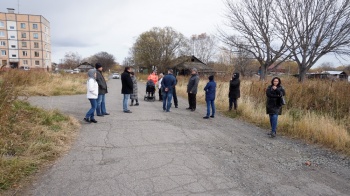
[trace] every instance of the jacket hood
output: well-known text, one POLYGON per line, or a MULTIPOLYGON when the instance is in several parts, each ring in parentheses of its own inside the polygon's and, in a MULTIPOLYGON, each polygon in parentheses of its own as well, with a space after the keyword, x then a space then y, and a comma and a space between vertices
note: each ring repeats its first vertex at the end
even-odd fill
POLYGON ((91 69, 89 70, 88 71, 88 77, 91 78, 95 79, 95 77, 96 69, 91 69))
POLYGON ((239 73, 234 73, 232 79, 239 79, 240 75, 239 73))

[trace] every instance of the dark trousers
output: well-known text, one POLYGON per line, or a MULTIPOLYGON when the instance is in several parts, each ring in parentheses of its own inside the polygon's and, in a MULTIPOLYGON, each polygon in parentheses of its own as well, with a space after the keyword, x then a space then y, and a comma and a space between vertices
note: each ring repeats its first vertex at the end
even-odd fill
POLYGON ((237 98, 229 98, 229 110, 232 110, 232 106, 234 106, 234 110, 236 110, 238 106, 237 105, 237 98))
POLYGON ((190 108, 195 110, 196 108, 196 94, 188 93, 188 97, 189 107, 190 108))
POLYGON ((163 99, 162 92, 160 88, 159 90, 159 100, 162 101, 163 99))
POLYGON ((173 98, 175 107, 179 106, 178 105, 178 101, 176 93, 176 88, 174 88, 173 91, 173 98))

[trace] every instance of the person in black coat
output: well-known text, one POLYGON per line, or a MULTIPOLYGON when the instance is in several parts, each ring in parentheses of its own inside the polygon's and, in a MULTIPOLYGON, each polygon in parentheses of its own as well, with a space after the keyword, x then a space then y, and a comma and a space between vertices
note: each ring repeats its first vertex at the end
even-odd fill
POLYGON ((285 96, 285 91, 281 85, 281 81, 279 77, 274 77, 271 82, 271 85, 268 86, 266 90, 267 101, 266 104, 266 113, 269 114, 270 123, 271 127, 271 132, 268 134, 272 137, 275 137, 276 135, 277 123, 278 119, 278 115, 281 115, 282 111, 282 96, 285 96))
POLYGON ((237 110, 238 104, 237 106, 237 101, 239 97, 240 99, 240 86, 239 73, 234 73, 230 82, 229 91, 229 110, 232 110, 232 105, 234 108, 234 110, 237 110))
POLYGON ((105 98, 105 94, 109 93, 108 92, 107 88, 107 84, 104 77, 102 72, 103 68, 100 62, 95 64, 96 74, 96 80, 98 84, 99 88, 99 92, 97 102, 97 106, 96 110, 97 116, 100 116, 109 115, 106 110, 105 98))
POLYGON ((128 101, 130 97, 130 96, 133 92, 133 83, 130 75, 131 69, 130 67, 125 67, 125 69, 123 73, 121 75, 121 79, 122 85, 121 94, 123 94, 124 95, 123 100, 123 109, 124 113, 131 113, 131 112, 128 108, 128 101))

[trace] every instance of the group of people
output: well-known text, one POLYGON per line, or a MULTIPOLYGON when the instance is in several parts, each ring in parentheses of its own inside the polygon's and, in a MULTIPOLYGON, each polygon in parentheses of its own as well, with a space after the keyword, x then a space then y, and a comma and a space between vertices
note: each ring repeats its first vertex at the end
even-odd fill
MULTIPOLYGON (((94 117, 94 112, 96 111, 97 116, 109 115, 106 110, 105 101, 105 94, 108 93, 106 82, 102 74, 102 66, 100 63, 96 63, 95 68, 88 71, 87 90, 87 97, 91 104, 91 108, 86 114, 84 121, 97 123, 94 117)), ((266 112, 269 116, 271 128, 271 132, 268 134, 272 137, 276 137, 276 131, 277 127, 278 115, 281 115, 282 107, 285 103, 284 102, 285 91, 281 84, 281 79, 275 76, 266 90, 267 101, 266 104, 266 112)), ((172 105, 172 100, 174 97, 174 102, 175 108, 178 108, 178 102, 176 94, 176 88, 177 80, 173 73, 173 69, 169 69, 166 75, 161 74, 157 75, 155 70, 148 77, 148 81, 158 85, 159 95, 159 100, 163 102, 163 112, 169 112, 172 105)), ((137 79, 134 72, 131 71, 131 67, 125 67, 124 71, 121 75, 121 79, 122 87, 121 92, 123 95, 123 113, 132 113, 128 108, 128 100, 131 99, 131 103, 130 106, 139 106, 138 97, 137 79)), ((208 78, 208 82, 204 88, 207 111, 204 119, 214 118, 216 110, 215 106, 216 88, 216 83, 214 80, 214 75, 210 75, 208 78)), ((189 107, 185 109, 192 111, 192 112, 196 110, 196 97, 198 90, 199 78, 197 69, 193 67, 187 86, 188 101, 189 107)), ((240 97, 240 84, 239 73, 234 73, 230 81, 228 99, 229 97, 229 111, 238 109, 237 101, 240 97)))

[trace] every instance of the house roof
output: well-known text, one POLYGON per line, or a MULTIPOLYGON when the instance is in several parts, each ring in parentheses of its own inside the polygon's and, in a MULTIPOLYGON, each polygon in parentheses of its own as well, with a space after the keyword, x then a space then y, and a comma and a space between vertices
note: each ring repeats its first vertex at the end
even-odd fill
POLYGON ((188 69, 195 68, 199 71, 213 71, 213 69, 194 56, 193 55, 191 56, 183 56, 178 58, 178 60, 180 63, 174 66, 174 68, 181 69, 188 69))
POLYGON ((320 73, 323 74, 327 74, 336 75, 347 74, 345 72, 341 71, 324 71, 320 73))

